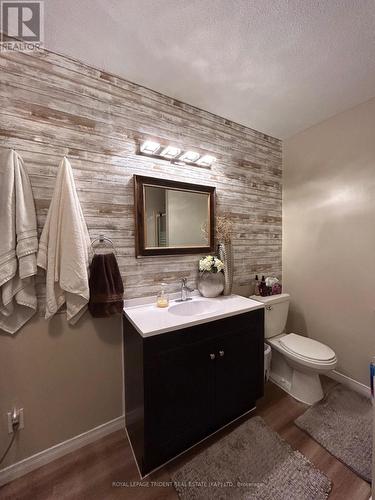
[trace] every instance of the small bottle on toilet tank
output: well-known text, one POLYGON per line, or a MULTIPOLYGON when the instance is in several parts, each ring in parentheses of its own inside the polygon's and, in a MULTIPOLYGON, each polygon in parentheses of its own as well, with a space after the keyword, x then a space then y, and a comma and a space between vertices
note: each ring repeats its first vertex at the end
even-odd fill
POLYGON ((259 287, 260 287, 258 275, 256 275, 255 278, 255 284, 254 291, 254 295, 258 296, 260 295, 260 291, 259 287))
POLYGON ((259 287, 259 292, 261 296, 267 296, 268 294, 267 286, 266 285, 265 277, 263 274, 259 287))

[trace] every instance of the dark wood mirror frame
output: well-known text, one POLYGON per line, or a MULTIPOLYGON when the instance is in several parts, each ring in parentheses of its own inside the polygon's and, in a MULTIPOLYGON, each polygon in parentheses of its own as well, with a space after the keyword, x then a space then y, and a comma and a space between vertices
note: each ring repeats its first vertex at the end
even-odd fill
POLYGON ((215 187, 199 185, 163 179, 134 175, 134 182, 135 218, 135 237, 136 257, 147 256, 173 255, 211 253, 215 251, 215 208, 216 204, 215 199, 215 187), (144 186, 147 185, 176 189, 186 191, 192 191, 205 193, 209 195, 209 220, 210 228, 208 238, 209 238, 208 245, 199 247, 194 246, 178 247, 170 247, 146 248, 145 241, 144 205, 144 186))

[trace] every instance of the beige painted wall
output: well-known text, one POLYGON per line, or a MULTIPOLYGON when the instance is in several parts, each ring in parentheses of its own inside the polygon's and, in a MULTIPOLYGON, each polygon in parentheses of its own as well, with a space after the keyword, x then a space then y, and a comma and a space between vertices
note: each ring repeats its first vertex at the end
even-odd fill
POLYGON ((65 315, 59 314, 48 322, 36 315, 16 336, 0 335, 0 446, 2 451, 8 441, 6 412, 14 406, 24 408, 25 430, 20 430, 14 445, 3 463, 2 468, 122 415, 122 339, 120 318, 94 319, 87 313, 75 327, 68 327, 65 315))
POLYGON ((283 271, 284 287, 291 295, 292 302, 289 318, 289 331, 294 331, 324 342, 335 350, 339 360, 338 371, 369 386, 368 364, 371 356, 375 354, 375 98, 309 129, 286 141, 284 145, 283 186, 283 271))

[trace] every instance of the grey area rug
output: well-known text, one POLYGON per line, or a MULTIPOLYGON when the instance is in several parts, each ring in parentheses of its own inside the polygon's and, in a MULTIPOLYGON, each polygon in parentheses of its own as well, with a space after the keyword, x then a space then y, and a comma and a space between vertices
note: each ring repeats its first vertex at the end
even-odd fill
POLYGON ((295 424, 307 433, 333 455, 366 481, 371 482, 372 454, 372 406, 369 399, 347 388, 341 384, 337 384, 330 389, 324 399, 310 408, 301 416, 295 420, 295 424))
POLYGON ((330 480, 304 457, 301 453, 292 449, 289 444, 280 438, 278 434, 271 430, 260 417, 255 417, 242 424, 228 435, 199 454, 171 475, 172 480, 180 498, 184 500, 208 500, 212 499, 229 500, 243 499, 250 500, 319 500, 327 498, 331 489, 330 480))

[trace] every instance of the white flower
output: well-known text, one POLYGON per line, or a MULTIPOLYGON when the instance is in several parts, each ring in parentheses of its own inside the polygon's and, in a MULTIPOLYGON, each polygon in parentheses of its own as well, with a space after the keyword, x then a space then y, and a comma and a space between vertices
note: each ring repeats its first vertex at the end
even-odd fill
POLYGON ((204 258, 200 259, 199 264, 199 270, 202 271, 211 271, 211 269, 213 265, 213 257, 211 256, 207 256, 204 258))
POLYGON ((212 272, 214 271, 219 272, 223 270, 224 266, 223 262, 215 256, 209 255, 204 258, 200 259, 199 264, 199 270, 202 272, 206 271, 208 272, 212 272))
POLYGON ((222 271, 224 267, 224 265, 222 261, 216 257, 214 259, 214 266, 216 267, 217 271, 218 272, 222 271))
POLYGON ((200 259, 199 264, 199 270, 202 271, 210 271, 212 266, 212 262, 209 255, 207 257, 200 259))

